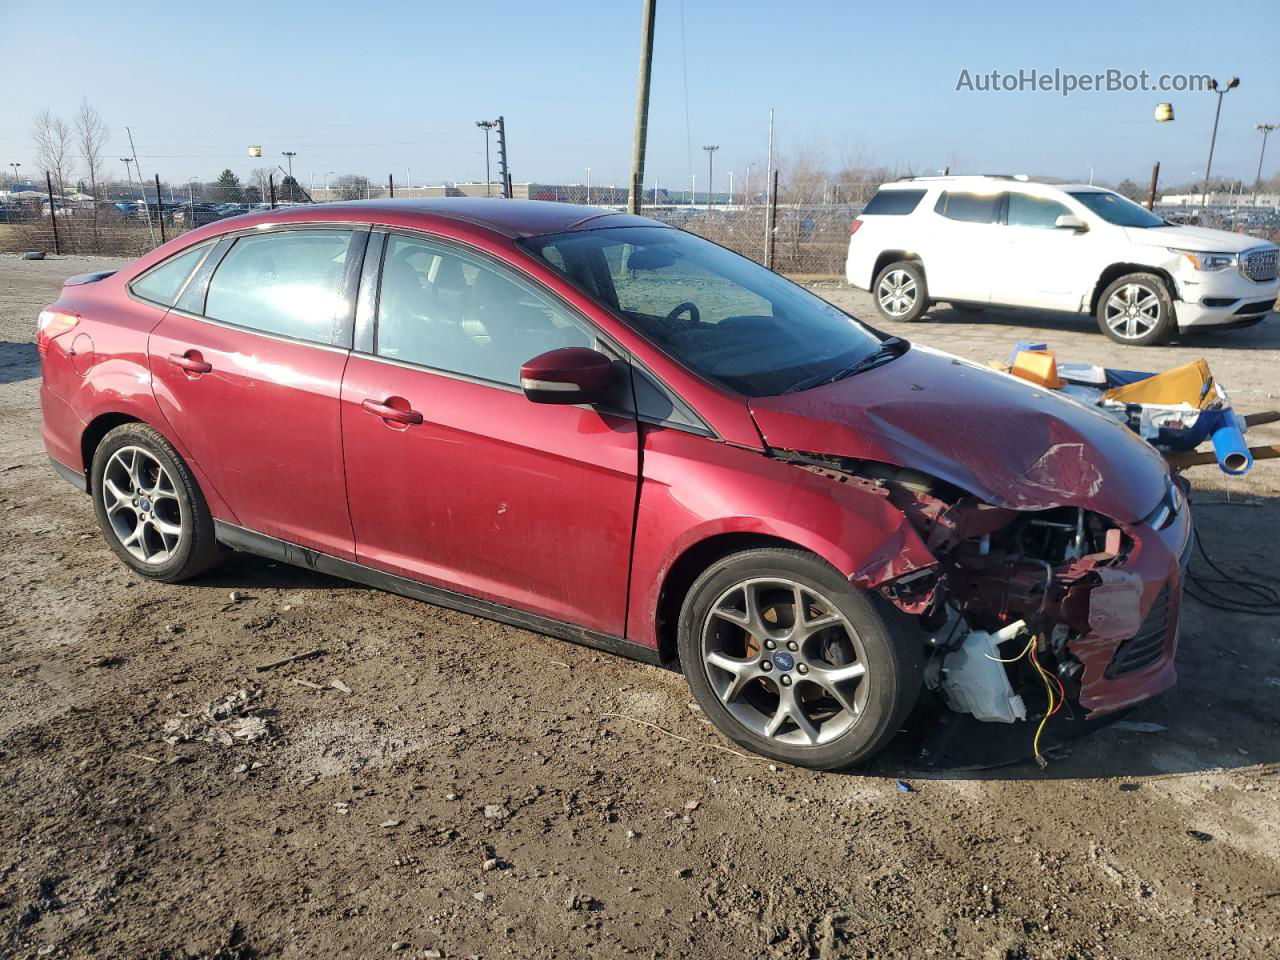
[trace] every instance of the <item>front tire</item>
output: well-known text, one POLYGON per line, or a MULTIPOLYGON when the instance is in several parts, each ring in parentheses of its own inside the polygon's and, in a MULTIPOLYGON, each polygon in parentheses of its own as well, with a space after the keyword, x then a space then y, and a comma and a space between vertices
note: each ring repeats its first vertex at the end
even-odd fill
POLYGON ((185 462, 164 436, 150 426, 137 422, 122 425, 108 432, 95 451, 91 468, 91 493, 99 526, 109 546, 130 568, 145 578, 165 582, 178 582, 205 572, 220 562, 226 554, 216 542, 212 517, 201 491, 185 462))
POLYGON ((1138 346, 1158 345, 1167 341, 1177 330, 1171 293, 1161 276, 1150 273, 1136 272, 1118 278, 1104 290, 1098 301, 1096 316, 1100 330, 1115 342, 1138 346))
POLYGON ((683 671, 698 705, 727 737, 751 751, 789 764, 827 770, 844 768, 871 758, 896 733, 920 694, 923 648, 908 619, 880 598, 855 590, 839 572, 814 555, 797 549, 759 548, 731 555, 713 564, 695 581, 684 601, 679 622, 679 651, 683 671))
POLYGON ((921 264, 916 261, 898 261, 885 266, 876 277, 872 288, 878 312, 886 321, 914 322, 922 318, 929 305, 927 285, 921 264))

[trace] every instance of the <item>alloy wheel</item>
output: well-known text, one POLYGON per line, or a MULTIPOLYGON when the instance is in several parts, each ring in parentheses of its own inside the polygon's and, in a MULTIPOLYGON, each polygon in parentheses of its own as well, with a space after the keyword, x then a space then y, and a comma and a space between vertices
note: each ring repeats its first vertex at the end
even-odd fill
POLYGON ((764 578, 745 580, 724 592, 714 603, 703 624, 700 644, 704 668, 713 691, 736 721, 755 734, 791 746, 813 746, 830 742, 848 733, 864 711, 868 695, 867 658, 861 639, 837 606, 819 592, 788 578, 764 578))
POLYGON ((161 462, 150 451, 138 446, 125 446, 113 453, 103 472, 101 494, 110 528, 122 546, 134 557, 144 563, 156 565, 165 563, 177 553, 183 542, 182 507, 173 478, 161 462))
POLYGON ((905 316, 914 308, 918 295, 917 282, 903 269, 894 269, 883 276, 877 289, 877 296, 880 306, 886 314, 895 317, 905 316))
POLYGON ((1136 283, 1128 283, 1114 290, 1105 305, 1104 320, 1110 330, 1119 338, 1129 340, 1139 339, 1155 327, 1161 320, 1161 304, 1156 292, 1144 285, 1136 283))

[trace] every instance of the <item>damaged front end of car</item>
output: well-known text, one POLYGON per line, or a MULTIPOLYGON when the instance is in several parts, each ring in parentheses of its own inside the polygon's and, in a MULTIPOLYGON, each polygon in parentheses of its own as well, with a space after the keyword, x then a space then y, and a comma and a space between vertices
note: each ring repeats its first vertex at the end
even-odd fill
POLYGON ((948 766, 987 766, 1033 754, 1039 762, 1053 745, 1095 727, 1100 721, 1172 686, 1182 574, 1191 542, 1185 481, 1166 472, 1158 506, 1139 522, 1121 522, 1079 505, 1091 492, 1066 470, 1059 496, 995 505, 931 474, 878 461, 774 449, 770 454, 812 473, 885 499, 902 513, 919 542, 892 545, 849 574, 855 586, 876 591, 918 621, 928 647, 924 703, 936 707, 940 721, 922 749, 922 759, 948 766))

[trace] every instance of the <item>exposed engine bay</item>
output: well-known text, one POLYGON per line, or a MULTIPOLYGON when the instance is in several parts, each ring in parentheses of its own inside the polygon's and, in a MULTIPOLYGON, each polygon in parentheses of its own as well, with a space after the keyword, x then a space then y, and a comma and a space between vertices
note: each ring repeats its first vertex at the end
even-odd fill
MULTIPOLYGON (((902 512, 933 558, 904 572, 883 567, 855 572, 851 579, 859 587, 876 590, 919 622, 929 647, 924 686, 942 707, 984 723, 1036 724, 1031 743, 1037 760, 1044 764, 1039 736, 1049 718, 1063 709, 1103 715, 1107 708, 1081 709, 1086 663, 1105 644, 1109 658, 1117 643, 1136 636, 1143 624, 1143 579, 1125 568, 1136 546, 1131 528, 1078 506, 1019 510, 989 505, 946 482, 914 470, 872 461, 774 451, 773 455, 833 481, 853 485, 887 500, 902 512)), ((1170 521, 1187 491, 1172 479, 1160 507, 1145 521, 1158 527, 1170 521)))

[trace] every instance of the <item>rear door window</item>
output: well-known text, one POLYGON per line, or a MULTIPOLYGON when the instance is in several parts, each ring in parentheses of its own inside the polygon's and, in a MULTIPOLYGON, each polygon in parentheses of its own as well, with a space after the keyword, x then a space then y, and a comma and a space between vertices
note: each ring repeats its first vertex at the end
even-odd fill
POLYGON ((215 243, 211 241, 191 248, 169 259, 145 274, 129 287, 136 296, 163 306, 172 306, 181 292, 188 278, 215 243))
POLYGON ((926 191, 922 189, 881 189, 868 203, 862 212, 865 215, 894 215, 901 216, 910 214, 915 210, 926 191))
POLYGON ((239 237, 223 259, 211 278, 204 312, 209 318, 264 332, 325 344, 335 343, 335 318, 341 306, 341 290, 346 260, 352 243, 351 230, 298 230, 239 237))
POLYGON ((996 222, 1001 199, 1001 194, 982 194, 966 192, 948 192, 941 193, 935 206, 935 212, 951 220, 974 223, 992 223, 996 222))

